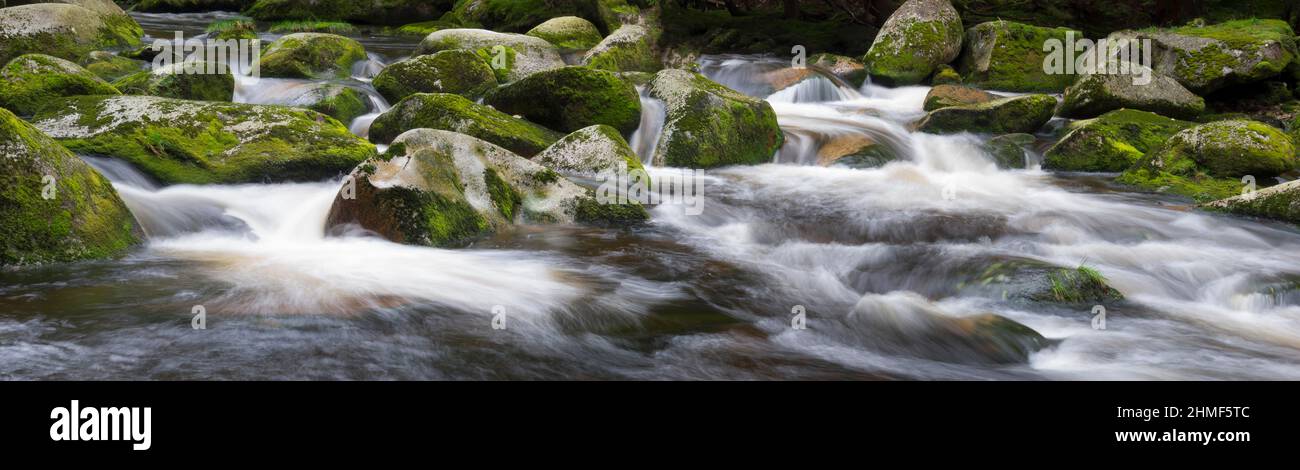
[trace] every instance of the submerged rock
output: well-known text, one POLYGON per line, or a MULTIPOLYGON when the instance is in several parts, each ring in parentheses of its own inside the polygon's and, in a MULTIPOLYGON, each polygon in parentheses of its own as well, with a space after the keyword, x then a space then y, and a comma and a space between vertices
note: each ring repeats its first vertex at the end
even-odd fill
MULTIPOLYGON (((1076 118, 1090 118, 1121 108, 1137 109, 1183 119, 1191 119, 1205 111, 1205 100, 1186 89, 1174 79, 1145 69, 1150 81, 1142 84, 1140 75, 1120 74, 1089 74, 1081 76, 1076 83, 1065 90, 1063 101, 1057 112, 1062 116, 1076 118)), ((1130 67, 1141 67, 1135 64, 1130 67)))
POLYGON ((1170 136, 1196 124, 1192 122, 1176 120, 1145 111, 1121 109, 1106 113, 1096 118, 1071 123, 1066 134, 1044 154, 1044 169, 1068 171, 1107 172, 1119 172, 1128 169, 1150 152, 1160 147, 1170 136))
POLYGON ((668 69, 658 72, 648 86, 649 95, 665 102, 666 116, 653 161, 657 165, 691 168, 707 168, 737 164, 769 163, 784 141, 784 135, 777 123, 776 114, 769 103, 742 94, 712 81, 697 73, 678 69, 668 69))
POLYGON ((998 167, 1004 169, 1025 169, 1027 165, 1026 150, 1037 140, 1032 134, 1016 133, 997 136, 989 140, 985 145, 985 149, 993 158, 998 167))
POLYGON ((460 50, 447 50, 432 54, 419 56, 392 64, 386 67, 373 79, 375 89, 390 102, 396 102, 415 93, 448 93, 461 95, 473 99, 479 98, 497 86, 498 82, 495 74, 485 61, 472 51, 460 50))
POLYGON ((321 33, 295 33, 281 37, 270 44, 262 56, 260 64, 260 74, 269 77, 304 78, 326 79, 331 78, 345 78, 350 77, 353 63, 367 59, 363 46, 355 40, 340 35, 321 33))
POLYGON ((563 16, 549 19, 530 30, 525 34, 543 39, 563 50, 586 50, 591 48, 602 40, 602 35, 595 25, 586 19, 574 16, 563 16))
POLYGON ((639 125, 641 113, 640 97, 635 87, 611 72, 583 67, 571 66, 539 72, 501 87, 488 94, 484 102, 505 113, 523 116, 529 120, 559 131, 570 132, 595 124, 608 125, 625 134, 633 132, 639 125))
POLYGON ((998 96, 976 88, 959 85, 936 85, 926 95, 923 106, 923 110, 930 111, 946 107, 985 103, 999 98, 998 96))
POLYGON ((126 15, 103 15, 77 5, 54 3, 44 3, 0 8, 0 62, 7 62, 13 58, 26 53, 40 53, 74 61, 81 61, 92 51, 100 49, 139 46, 143 29, 126 15))
POLYGON ((896 152, 886 145, 882 144, 863 134, 850 133, 836 136, 822 144, 818 150, 817 155, 819 165, 860 169, 871 168, 876 168, 898 159, 896 152))
POLYGON ((862 60, 870 75, 896 85, 918 84, 932 73, 938 65, 949 63, 956 59, 962 48, 963 30, 961 18, 948 0, 907 0, 884 23, 869 50, 862 60))
MULTIPOLYGON (((1067 28, 1047 28, 1005 21, 993 21, 976 25, 966 32, 966 47, 961 56, 958 67, 965 83, 987 89, 1023 92, 1060 92, 1073 82, 1077 76, 1072 74, 1044 72, 1044 67, 1050 51, 1043 50, 1049 40, 1058 40, 1068 47, 1067 34, 1072 31, 1067 28)), ((1084 39, 1083 34, 1076 31, 1074 35, 1075 39, 1084 39)))
POLYGON ((1295 224, 1300 224, 1300 181, 1290 181, 1285 183, 1236 196, 1202 204, 1202 208, 1239 215, 1279 220, 1295 224))
POLYGON ((1252 19, 1231 21, 1209 26, 1190 25, 1172 28, 1117 32, 1109 35, 1109 41, 1150 39, 1154 47, 1152 68, 1158 73, 1172 77, 1193 93, 1206 94, 1230 85, 1251 83, 1272 77, 1281 73, 1300 56, 1294 32, 1286 22, 1279 20, 1252 19))
POLYGON ((809 59, 811 65, 827 71, 855 87, 861 87, 867 76, 866 68, 861 61, 850 57, 828 53, 820 53, 813 56, 809 59))
POLYGON ((1036 260, 1021 258, 1001 258, 992 260, 980 269, 973 272, 957 286, 959 292, 990 297, 995 299, 1039 303, 1078 304, 1088 305, 1107 304, 1124 300, 1124 295, 1110 285, 1104 275, 1095 269, 1083 265, 1073 268, 1063 267, 1036 260))
POLYGON ((663 68, 661 61, 655 52, 657 37, 654 31, 646 27, 637 25, 624 25, 606 37, 584 54, 581 64, 594 68, 618 72, 638 71, 643 72, 655 72, 663 68))
POLYGON ((332 117, 345 124, 349 123, 357 117, 367 113, 369 109, 366 95, 350 87, 337 84, 326 84, 314 88, 300 96, 292 105, 304 107, 332 117))
POLYGON ((43 108, 33 119, 36 126, 67 147, 81 153, 119 158, 128 162, 163 183, 237 183, 295 181, 315 181, 345 173, 375 153, 374 146, 354 136, 338 121, 313 111, 281 106, 195 101, 143 96, 81 96, 60 99, 43 108))
POLYGON ((989 313, 959 317, 949 316, 918 295, 911 293, 897 293, 882 295, 869 295, 862 298, 844 319, 847 327, 834 335, 849 335, 848 340, 890 353, 924 357, 933 360, 971 364, 1006 364, 1027 362, 1030 354, 1050 345, 1050 341, 1029 327, 1001 316, 989 313))
POLYGON ((565 64, 556 47, 543 39, 521 34, 510 34, 478 29, 444 29, 430 34, 417 46, 416 55, 430 54, 447 50, 468 50, 474 52, 484 59, 497 75, 498 81, 507 82, 518 80, 533 73, 563 67, 565 64))
POLYGON ((1057 100, 1049 95, 1025 95, 1000 99, 976 104, 945 107, 932 111, 917 124, 917 131, 941 134, 964 132, 1001 134, 1006 133, 1034 133, 1051 119, 1057 100))
POLYGON ((6 181, 0 187, 0 265, 18 265, 112 257, 120 255, 139 242, 143 233, 109 181, 58 143, 5 109, 0 109, 0 173, 6 181))
POLYGON ((644 170, 642 163, 617 130, 609 126, 597 124, 578 130, 566 136, 531 159, 564 175, 585 178, 594 178, 605 172, 644 170))
POLYGON ((173 64, 147 71, 141 71, 112 82, 122 93, 204 101, 231 101, 234 95, 235 81, 233 74, 228 70, 223 73, 216 73, 216 63, 191 62, 173 64), (213 73, 188 73, 187 66, 201 71, 210 67, 213 73))
POLYGON ((0 108, 5 108, 21 115, 31 115, 55 98, 78 95, 115 95, 121 93, 111 85, 87 70, 69 61, 42 54, 26 54, 13 59, 0 70, 0 108))
POLYGON ((1298 161, 1295 148, 1289 137, 1277 129, 1262 123, 1242 119, 1209 123, 1189 128, 1175 134, 1156 151, 1150 152, 1131 168, 1119 177, 1119 182, 1152 190, 1184 195, 1201 202, 1225 198, 1239 193, 1244 186, 1240 178, 1250 176, 1260 181, 1296 168, 1298 161))
POLYGON ((439 129, 466 134, 492 143, 523 156, 531 157, 560 139, 563 135, 539 125, 508 115, 488 106, 477 104, 457 95, 438 93, 417 93, 398 102, 387 112, 381 115, 372 123, 369 134, 371 140, 380 143, 388 142, 408 130, 422 128, 439 129))

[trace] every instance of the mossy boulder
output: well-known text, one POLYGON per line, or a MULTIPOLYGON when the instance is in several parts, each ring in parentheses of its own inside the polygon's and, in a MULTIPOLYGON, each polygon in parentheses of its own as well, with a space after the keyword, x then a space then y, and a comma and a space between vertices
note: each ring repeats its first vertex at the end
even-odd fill
POLYGON ((557 47, 542 39, 521 34, 510 34, 478 29, 443 29, 430 34, 418 45, 416 51, 417 55, 431 54, 447 50, 470 50, 481 56, 497 75, 498 81, 508 82, 517 80, 537 72, 566 66, 557 47))
POLYGON ((123 57, 107 51, 92 51, 81 65, 97 76, 107 81, 111 81, 138 72, 147 68, 148 63, 123 57))
POLYGON ((603 37, 595 25, 586 19, 574 16, 566 16, 549 19, 530 30, 525 34, 543 39, 563 50, 586 50, 591 48, 601 41, 603 37))
POLYGON ((1201 202, 1226 198, 1239 193, 1243 185, 1239 179, 1248 175, 1260 181, 1294 169, 1299 162, 1294 145, 1282 131, 1259 122, 1242 120, 1228 120, 1199 125, 1176 133, 1157 150, 1150 152, 1131 168, 1120 176, 1117 181, 1147 189, 1184 195, 1201 202))
POLYGON ((457 0, 451 14, 466 24, 474 24, 488 29, 511 32, 524 32, 552 18, 566 16, 577 16, 589 20, 604 32, 615 30, 619 25, 617 0, 457 0))
POLYGON ((103 15, 77 5, 54 3, 47 3, 0 8, 0 62, 7 62, 13 58, 26 53, 41 53, 77 62, 83 60, 91 51, 112 48, 125 48, 139 45, 143 33, 139 25, 125 15, 103 15))
POLYGON ((941 134, 964 132, 1002 134, 1011 133, 1034 133, 1052 118, 1053 111, 1057 104, 1056 99, 1048 95, 1025 95, 994 100, 976 104, 944 107, 930 112, 915 127, 922 132, 941 134))
POLYGON ((571 132, 595 124, 606 124, 625 134, 633 132, 639 124, 641 111, 640 98, 634 86, 608 71, 576 66, 571 66, 535 73, 517 81, 504 85, 488 94, 484 102, 507 114, 520 115, 529 120, 558 131, 571 132))
POLYGON ((931 78, 931 85, 935 86, 944 85, 953 85, 962 83, 961 75, 953 68, 947 65, 940 65, 936 70, 931 78))
POLYGON ((240 11, 254 4, 257 0, 140 0, 132 5, 133 11, 148 12, 196 12, 219 11, 240 11))
POLYGON ((613 32, 585 53, 580 63, 589 67, 619 72, 635 71, 654 72, 664 68, 656 52, 657 32, 649 28, 637 25, 624 25, 613 32))
POLYGON ((1135 109, 1183 119, 1191 119, 1204 112, 1206 107, 1204 99, 1190 92, 1175 80, 1167 76, 1155 73, 1151 69, 1135 64, 1129 64, 1131 70, 1136 67, 1144 73, 1124 74, 1095 73, 1083 75, 1072 85, 1066 89, 1058 114, 1062 116, 1076 118, 1090 118, 1121 108, 1135 109))
POLYGON ((0 184, 0 266, 33 264, 113 257, 123 254, 141 240, 142 234, 133 217, 108 180, 57 142, 6 110, 0 108, 0 147, 3 151, 0 168, 4 184, 0 184))
POLYGON ((666 117, 652 162, 656 165, 691 168, 708 168, 728 165, 768 163, 784 142, 784 135, 777 123, 775 112, 767 101, 749 97, 717 83, 697 73, 678 69, 667 69, 657 73, 648 86, 649 95, 665 103, 666 117))
POLYGON ((586 178, 594 178, 608 172, 645 170, 639 159, 619 132, 610 126, 598 124, 574 131, 532 158, 533 161, 567 176, 586 178))
POLYGON ((250 18, 241 17, 218 20, 209 24, 205 29, 210 38, 221 40, 236 40, 243 39, 250 40, 258 38, 257 31, 257 27, 255 21, 250 18))
POLYGON ((375 154, 374 146, 352 134, 338 121, 313 111, 283 106, 194 101, 146 96, 80 96, 60 99, 43 108, 33 119, 36 126, 73 151, 123 159, 163 183, 220 184, 289 181, 316 181, 348 172, 359 163, 375 154))
POLYGON ((495 74, 485 61, 478 55, 471 51, 463 50, 447 50, 432 54, 418 56, 392 64, 384 68, 373 80, 373 84, 377 91, 390 102, 396 102, 415 93, 448 93, 461 95, 474 99, 479 98, 497 86, 498 82, 495 74))
POLYGON ((1204 209, 1252 217, 1257 217, 1284 221, 1294 224, 1300 224, 1300 181, 1291 181, 1278 185, 1207 203, 1200 205, 1204 209))
POLYGON ((963 28, 961 18, 948 0, 907 0, 884 23, 867 53, 862 59, 869 75, 895 85, 919 84, 933 73, 937 66, 952 62, 962 50, 963 28))
POLYGON ((855 87, 861 87, 867 76, 866 69, 862 62, 854 58, 830 53, 819 53, 809 58, 809 65, 819 68, 834 75, 855 87))
POLYGON ((1032 134, 1018 133, 997 136, 989 140, 985 145, 985 150, 994 160, 999 169, 1025 169, 1027 165, 1026 153, 1028 148, 1036 142, 1036 138, 1032 134))
POLYGON ((297 97, 291 105, 306 108, 334 118, 340 122, 346 124, 369 111, 368 98, 364 93, 350 87, 338 84, 330 83, 317 86, 297 97))
POLYGON ((295 20, 334 21, 344 21, 370 24, 391 25, 400 25, 419 20, 430 20, 438 18, 451 7, 452 0, 258 0, 243 11, 249 16, 262 21, 295 20))
POLYGON ((216 73, 218 69, 215 63, 199 62, 189 62, 172 64, 147 71, 141 71, 116 80, 112 84, 124 94, 143 95, 203 101, 231 101, 234 95, 235 81, 233 74, 228 70, 223 73, 216 73), (205 73, 209 69, 214 73, 205 73))
MULTIPOLYGON (((1022 92, 1061 92, 1075 80, 1076 75, 1061 73, 1049 74, 1043 70, 1049 55, 1044 46, 1049 40, 1057 40, 1066 45, 1067 34, 1072 31, 1067 28, 1047 28, 1006 21, 993 21, 976 25, 966 32, 965 48, 957 65, 964 83, 986 89, 1022 92)), ((1075 39, 1084 39, 1083 33, 1075 32, 1075 39)))
POLYGON ((21 115, 31 115, 55 98, 78 95, 113 95, 120 94, 118 90, 102 79, 85 69, 69 61, 55 57, 41 54, 26 54, 9 61, 0 71, 0 107, 8 109, 21 115))
POLYGON ((560 139, 563 135, 534 123, 508 115, 488 106, 478 104, 458 95, 439 93, 417 93, 401 100, 388 111, 376 118, 369 131, 369 138, 376 143, 390 142, 399 135, 411 129, 427 128, 444 130, 466 134, 500 146, 517 154, 530 158, 560 139))
POLYGON ((353 64, 367 58, 364 48, 358 41, 342 36, 323 33, 296 33, 284 36, 271 43, 263 53, 260 63, 260 73, 264 76, 271 77, 327 79, 332 78, 346 78, 350 76, 353 64))
POLYGON ((1193 93, 1204 95, 1231 85, 1252 83, 1278 75, 1300 56, 1294 32, 1286 22, 1278 20, 1252 19, 1231 21, 1209 26, 1190 25, 1173 28, 1115 32, 1107 38, 1113 41, 1124 39, 1151 40, 1154 48, 1152 68, 1158 73, 1172 77, 1193 93))
POLYGON ((923 110, 930 111, 946 107, 978 104, 996 100, 998 96, 976 88, 959 85, 945 84, 933 86, 927 94, 923 104, 923 110))
POLYGON ((1121 109, 1106 113, 1096 118, 1072 122, 1069 126, 1067 133, 1044 154, 1044 168, 1066 171, 1105 172, 1120 172, 1128 169, 1144 157, 1147 153, 1157 149, 1172 135, 1197 124, 1192 122, 1176 120, 1145 111, 1121 109))

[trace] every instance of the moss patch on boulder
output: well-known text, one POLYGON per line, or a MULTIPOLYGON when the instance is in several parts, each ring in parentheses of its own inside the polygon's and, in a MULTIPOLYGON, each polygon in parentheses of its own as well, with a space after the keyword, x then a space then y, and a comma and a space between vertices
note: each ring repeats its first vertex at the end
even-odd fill
POLYGON ((1188 196, 1199 202, 1221 199, 1240 193, 1243 183, 1239 180, 1248 174, 1258 181, 1295 169, 1298 162, 1294 145, 1282 131, 1262 123, 1242 120, 1215 122, 1192 127, 1174 134, 1160 149, 1149 153, 1133 167, 1120 176, 1117 181, 1142 188, 1188 196))
POLYGON ((21 115, 32 115, 55 98, 78 95, 113 95, 120 94, 117 89, 89 71, 69 61, 55 57, 41 54, 26 54, 9 61, 0 71, 0 107, 13 111, 21 115))
POLYGON ((531 157, 560 139, 563 135, 531 122, 508 115, 488 106, 478 104, 458 95, 438 93, 417 93, 398 102, 387 112, 375 119, 370 129, 369 136, 372 141, 381 143, 390 141, 408 130, 423 128, 438 129, 466 134, 492 143, 520 155, 531 157))
POLYGON ((1067 171, 1103 172, 1121 172, 1131 167, 1148 153, 1159 148, 1171 135, 1195 125, 1195 123, 1173 119, 1144 111, 1121 109, 1106 113, 1097 118, 1073 122, 1069 125, 1067 133, 1045 153, 1043 166, 1047 169, 1067 171))
POLYGON ((550 19, 529 30, 526 34, 543 39, 563 50, 586 50, 591 48, 602 40, 602 35, 595 25, 586 19, 574 16, 564 16, 550 19))
POLYGON ((235 81, 233 74, 228 70, 223 73, 215 73, 218 69, 216 63, 198 62, 187 62, 160 67, 150 71, 141 71, 116 80, 112 84, 124 94, 143 95, 203 101, 231 101, 234 95, 235 81), (195 73, 190 71, 211 71, 214 73, 195 73))
POLYGON ((634 71, 655 72, 663 67, 656 50, 658 34, 655 30, 642 26, 634 25, 624 25, 599 42, 583 55, 582 64, 594 68, 618 72, 634 71))
POLYGON ((125 15, 103 15, 77 5, 51 3, 14 6, 0 9, 0 62, 7 62, 17 56, 29 53, 41 53, 77 62, 84 60, 91 51, 105 49, 138 46, 143 33, 139 25, 125 15))
POLYGON ((562 132, 571 132, 596 124, 608 125, 625 134, 633 132, 639 124, 641 111, 640 98, 634 86, 608 71, 576 66, 570 66, 536 73, 492 91, 485 99, 485 103, 509 114, 521 115, 529 120, 562 132))
POLYGON ((952 62, 962 50, 963 28, 961 18, 948 0, 908 0, 891 15, 882 26, 871 47, 862 60, 870 75, 896 85, 918 84, 931 75, 937 66, 952 62))
POLYGON ((419 56, 392 64, 382 70, 373 80, 373 84, 377 91, 390 102, 396 102, 415 93, 450 93, 477 99, 497 86, 497 77, 483 59, 472 51, 462 50, 447 50, 432 54, 419 56))
POLYGON ((649 95, 665 102, 666 118, 653 159, 656 165, 691 168, 707 168, 738 164, 769 163, 784 141, 784 135, 777 123, 776 114, 769 103, 745 95, 712 81, 700 74, 678 69, 669 69, 658 72, 648 86, 649 95))
POLYGON ((1152 68, 1158 73, 1170 76, 1194 93, 1205 94, 1236 84, 1252 83, 1278 75, 1300 56, 1294 32, 1286 22, 1279 20, 1251 19, 1231 21, 1209 26, 1190 25, 1174 28, 1154 28, 1135 31, 1122 31, 1111 34, 1108 39, 1150 39, 1154 47, 1152 68))
POLYGON ((1300 181, 1291 181, 1285 183, 1236 196, 1207 203, 1200 205, 1204 209, 1251 217, 1257 217, 1278 220, 1300 225, 1300 181))
POLYGON ((1129 66, 1144 71, 1147 81, 1143 82, 1142 74, 1087 74, 1082 76, 1072 85, 1066 89, 1058 114, 1068 117, 1079 118, 1095 117, 1107 112, 1123 108, 1142 110, 1184 119, 1191 119, 1204 112, 1206 107, 1204 99, 1188 91, 1174 79, 1155 73, 1151 69, 1134 64, 1129 66))
MULTIPOLYGON (((1075 80, 1076 75, 1061 73, 1049 74, 1044 71, 1044 65, 1050 54, 1043 49, 1048 40, 1056 40, 1066 44, 1067 34, 1072 31, 1067 28, 1047 28, 1005 21, 995 21, 978 24, 966 32, 966 46, 959 60, 958 69, 962 75, 964 83, 987 89, 1022 92, 1061 92, 1075 80)), ((1076 31, 1074 37, 1081 40, 1084 36, 1076 31)))
POLYGON ((609 126, 597 124, 576 131, 566 136, 531 159, 536 162, 567 176, 594 178, 606 172, 644 170, 640 160, 617 130, 609 126))
POLYGON ((1035 143, 1036 139, 1032 134, 1016 133, 997 136, 989 140, 985 146, 985 151, 989 153, 998 167, 1004 169, 1025 169, 1027 165, 1026 152, 1028 147, 1035 143))
POLYGON ((146 62, 127 58, 105 51, 95 51, 88 54, 87 58, 81 65, 97 76, 107 81, 111 81, 143 70, 149 66, 146 62))
POLYGON ((353 63, 367 59, 363 46, 355 40, 334 34, 314 33, 297 33, 284 36, 271 43, 261 57, 260 72, 263 76, 273 77, 326 79, 331 78, 346 78, 350 76, 353 63))
POLYGON ((942 134, 965 132, 998 134, 1015 133, 1034 133, 1050 120, 1057 103, 1054 97, 1047 95, 1026 95, 999 99, 977 104, 944 107, 930 112, 915 127, 922 132, 942 134))
POLYGON ((566 66, 555 46, 542 39, 521 34, 510 34, 478 29, 444 29, 430 34, 418 45, 416 51, 417 55, 430 54, 447 50, 467 50, 475 52, 496 72, 498 80, 503 83, 517 80, 537 72, 566 66))

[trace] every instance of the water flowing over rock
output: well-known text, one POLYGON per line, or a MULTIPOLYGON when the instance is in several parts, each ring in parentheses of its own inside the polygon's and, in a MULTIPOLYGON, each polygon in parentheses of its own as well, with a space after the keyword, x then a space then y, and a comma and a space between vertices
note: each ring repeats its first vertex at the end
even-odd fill
POLYGON ((863 59, 869 74, 899 85, 919 84, 933 72, 938 65, 952 62, 962 50, 963 28, 961 19, 948 0, 908 0, 891 15, 881 28, 870 49, 863 59))

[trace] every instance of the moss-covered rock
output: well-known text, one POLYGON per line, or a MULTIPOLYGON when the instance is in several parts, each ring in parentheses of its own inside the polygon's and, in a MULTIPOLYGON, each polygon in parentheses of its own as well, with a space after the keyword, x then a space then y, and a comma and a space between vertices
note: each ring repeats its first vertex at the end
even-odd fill
POLYGON ((563 50, 586 50, 591 48, 602 40, 602 35, 595 25, 586 19, 574 16, 566 16, 549 19, 530 30, 525 34, 543 39, 563 50))
POLYGON ((1300 224, 1300 181, 1292 181, 1232 197, 1202 204, 1201 208, 1244 216, 1257 217, 1279 220, 1295 224, 1300 224))
POLYGON ((406 24, 419 20, 435 20, 451 8, 451 0, 258 0, 243 12, 249 16, 262 21, 295 20, 334 21, 344 21, 369 24, 392 25, 406 24))
POLYGON ((447 50, 468 50, 474 52, 484 59, 497 75, 498 81, 508 82, 520 79, 533 73, 566 66, 555 46, 542 39, 521 34, 510 34, 478 29, 445 29, 429 34, 416 48, 416 55, 430 54, 447 50))
POLYGON ((595 124, 606 124, 628 135, 639 126, 641 110, 639 95, 634 86, 622 80, 612 72, 577 66, 571 66, 539 72, 489 92, 484 102, 503 112, 522 116, 531 121, 562 132, 571 132, 595 124))
POLYGON ((1072 122, 1069 126, 1067 133, 1045 153, 1043 166, 1047 169, 1067 171, 1107 172, 1121 172, 1131 167, 1148 153, 1159 148, 1171 135, 1195 125, 1195 123, 1173 119, 1144 111, 1121 109, 1106 113, 1097 118, 1072 122))
POLYGON ((998 96, 976 88, 959 85, 946 84, 934 86, 926 95, 923 106, 924 111, 931 111, 945 107, 977 104, 984 103, 998 99, 998 96))
POLYGON ((221 40, 234 40, 245 39, 250 40, 258 38, 257 33, 256 24, 253 19, 240 17, 218 20, 211 23, 204 30, 211 38, 221 40))
POLYGON ((97 76, 107 81, 111 81, 141 71, 149 66, 146 62, 127 58, 105 51, 92 51, 81 65, 97 76))
POLYGON ((698 73, 677 69, 667 69, 657 73, 648 86, 649 95, 665 102, 666 117, 653 158, 654 165, 693 168, 708 168, 728 165, 768 163, 784 142, 784 135, 777 123, 776 114, 769 103, 742 94, 710 80, 698 73))
POLYGON ((574 131, 532 158, 533 161, 567 176, 594 178, 605 172, 644 170, 640 160, 617 130, 609 126, 598 124, 574 131))
POLYGON ((284 20, 272 24, 268 29, 269 33, 282 34, 305 32, 327 33, 340 35, 353 34, 358 33, 358 28, 350 23, 339 21, 297 20, 284 20))
POLYGON ((117 89, 87 70, 69 61, 42 54, 26 54, 13 59, 0 70, 0 107, 8 109, 21 115, 31 115, 55 98, 78 95, 113 95, 120 94, 117 89))
POLYGON ((1133 167, 1120 176, 1117 181, 1147 189, 1184 195, 1201 202, 1226 198, 1238 193, 1242 185, 1238 179, 1248 175, 1258 180, 1263 180, 1296 168, 1298 161, 1294 144, 1282 131, 1262 123, 1242 120, 1215 122, 1192 127, 1176 133, 1157 150, 1148 153, 1133 167))
POLYGON ((612 31, 620 25, 617 16, 615 1, 607 0, 457 0, 451 14, 467 24, 473 24, 494 30, 512 32, 524 32, 554 17, 569 16, 577 16, 589 20, 604 32, 612 31))
POLYGON ((868 52, 862 59, 870 75, 892 84, 903 85, 918 84, 931 75, 937 66, 952 62, 962 50, 963 28, 961 18, 948 0, 908 0, 891 15, 881 28, 868 52))
POLYGON ((653 29, 637 25, 623 25, 585 53, 582 59, 582 64, 594 68, 620 72, 630 71, 655 72, 663 68, 656 50, 657 32, 653 29))
POLYGON ((134 219, 108 180, 56 142, 5 109, 0 110, 0 177, 5 181, 0 186, 0 265, 17 265, 111 257, 123 254, 140 240, 142 235, 134 219))
POLYGON ((217 74, 217 63, 197 62, 171 64, 148 71, 141 71, 116 80, 112 84, 124 94, 143 95, 203 101, 231 101, 234 93, 235 82, 233 74, 228 70, 217 74), (194 73, 202 69, 204 73, 194 73), (205 73, 210 70, 214 73, 205 73))
POLYGON ((461 95, 473 99, 479 98, 498 85, 496 76, 483 59, 472 51, 462 50, 447 50, 432 54, 419 56, 392 64, 384 68, 373 80, 373 84, 377 91, 390 102, 396 102, 415 93, 448 93, 461 95))
POLYGON ((1027 165, 1026 152, 1029 147, 1035 143, 1036 139, 1032 134, 1015 133, 997 136, 989 140, 985 145, 985 151, 991 155, 999 168, 1006 169, 1025 169, 1027 165))
POLYGON ((101 49, 129 47, 139 45, 142 31, 139 25, 125 15, 103 15, 77 5, 54 3, 47 3, 0 8, 0 62, 7 62, 13 58, 26 53, 41 53, 77 62, 85 59, 89 52, 101 49))
POLYGON ((388 111, 376 118, 369 131, 369 137, 373 142, 384 143, 411 129, 427 128, 444 130, 466 134, 500 146, 525 157, 531 157, 560 139, 563 135, 531 122, 508 115, 488 106, 478 104, 458 95, 435 93, 417 93, 398 102, 388 111))
POLYGON ((1061 303, 1080 304, 1094 304, 1121 300, 1125 298, 1119 291, 1108 285, 1105 277, 1094 269, 1083 265, 1073 269, 1067 268, 1059 268, 1048 271, 1045 276, 1045 281, 1039 288, 1025 293, 1031 300, 1061 303))
POLYGON ((346 78, 350 76, 353 63, 367 59, 363 46, 355 40, 338 35, 321 33, 296 33, 284 36, 271 43, 261 57, 260 72, 263 76, 272 77, 303 78, 346 78))
POLYGON ((1205 111, 1205 100, 1190 92, 1175 80, 1136 64, 1129 64, 1134 68, 1140 67, 1146 74, 1087 74, 1082 76, 1072 85, 1066 89, 1058 114, 1066 117, 1079 118, 1090 118, 1121 108, 1136 109, 1189 120, 1205 111))
MULTIPOLYGON (((965 83, 987 89, 1023 92, 1061 92, 1074 81, 1076 75, 1061 73, 1048 74, 1043 68, 1050 52, 1044 50, 1048 40, 1059 40, 1066 46, 1067 34, 1072 31, 1067 28, 1047 28, 1005 21, 995 21, 978 24, 966 32, 966 46, 959 60, 958 68, 965 83)), ((1075 32, 1073 36, 1077 39, 1084 39, 1083 33, 1075 32)))
POLYGON ((945 64, 938 67, 931 78, 931 85, 935 86, 944 85, 958 85, 962 83, 962 79, 959 73, 952 67, 945 64))
POLYGON ((941 134, 963 132, 1002 134, 1009 133, 1034 133, 1051 119, 1057 100, 1050 95, 1025 95, 999 99, 977 104, 944 107, 930 112, 916 126, 918 131, 941 134))
POLYGON ((134 11, 149 12, 196 12, 219 11, 240 11, 254 4, 257 0, 140 0, 131 6, 134 11))
POLYGON ((315 87, 298 97, 291 105, 304 107, 334 118, 344 124, 349 123, 357 117, 367 113, 369 109, 366 94, 357 90, 343 85, 330 83, 315 87))
POLYGON ((1107 38, 1113 41, 1124 39, 1151 40, 1154 47, 1152 68, 1158 73, 1172 77, 1192 92, 1203 95, 1230 85, 1251 83, 1278 75, 1300 56, 1294 32, 1285 21, 1252 19, 1231 21, 1209 26, 1190 25, 1176 28, 1116 32, 1107 38))
POLYGON ((983 265, 973 271, 964 266, 958 273, 960 281, 957 287, 961 295, 989 297, 1015 303, 1052 303, 1061 304, 1108 305, 1123 300, 1125 295, 1111 286, 1103 274, 1094 268, 1084 265, 1070 268, 1028 258, 995 256, 971 261, 983 265))
POLYGON ((819 53, 809 58, 809 65, 819 68, 834 75, 856 87, 861 87, 867 76, 866 69, 862 62, 854 58, 830 53, 819 53))
POLYGON ((163 183, 236 183, 290 181, 314 181, 345 173, 375 153, 374 146, 354 136, 338 121, 313 111, 283 106, 194 101, 144 96, 81 96, 60 99, 43 108, 33 119, 36 126, 70 149, 81 153, 119 158, 128 162, 163 183))

